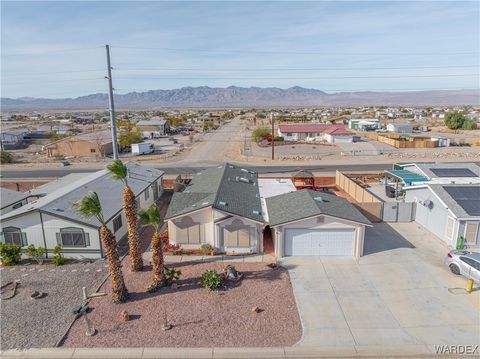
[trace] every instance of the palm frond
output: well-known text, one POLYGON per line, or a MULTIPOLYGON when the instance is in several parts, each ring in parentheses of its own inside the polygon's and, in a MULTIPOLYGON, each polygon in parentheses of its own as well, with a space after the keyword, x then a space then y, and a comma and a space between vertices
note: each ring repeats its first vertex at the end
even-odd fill
POLYGON ((152 204, 147 210, 143 210, 139 211, 138 215, 140 219, 144 226, 148 226, 152 224, 157 230, 161 223, 161 219, 159 210, 157 206, 158 205, 152 204))
POLYGON ((112 179, 116 180, 120 180, 124 182, 125 184, 127 183, 128 171, 127 166, 120 160, 118 159, 113 161, 108 165, 107 166, 107 170, 110 172, 112 179))
POLYGON ((74 203, 72 207, 84 218, 89 219, 93 217, 97 218, 102 224, 104 223, 101 204, 97 192, 90 192, 78 201, 74 203))

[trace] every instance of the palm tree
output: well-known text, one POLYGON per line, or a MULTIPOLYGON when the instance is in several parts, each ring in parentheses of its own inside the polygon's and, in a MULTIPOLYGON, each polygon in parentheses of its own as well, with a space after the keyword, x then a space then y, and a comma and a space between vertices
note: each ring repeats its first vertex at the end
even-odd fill
POLYGON ((165 285, 164 263, 163 250, 163 244, 160 238, 160 233, 161 219, 159 209, 154 203, 149 209, 140 211, 139 213, 139 217, 144 226, 152 226, 154 230, 152 237, 151 244, 153 267, 153 280, 147 289, 150 292, 154 292, 165 285))
POLYGON ((124 185, 123 195, 124 209, 127 220, 128 234, 129 252, 131 264, 131 271, 141 271, 143 268, 143 263, 141 246, 139 241, 138 230, 137 205, 134 193, 129 186, 127 181, 128 175, 128 170, 125 164, 120 160, 115 160, 107 166, 108 171, 110 172, 113 179, 122 181, 124 185))
POLYGON ((73 206, 82 217, 89 219, 93 217, 99 221, 100 225, 100 235, 109 264, 110 277, 112 282, 113 302, 116 303, 124 303, 128 297, 128 291, 125 285, 119 255, 117 249, 117 243, 114 235, 106 225, 102 210, 101 204, 97 192, 90 192, 77 202, 73 206))

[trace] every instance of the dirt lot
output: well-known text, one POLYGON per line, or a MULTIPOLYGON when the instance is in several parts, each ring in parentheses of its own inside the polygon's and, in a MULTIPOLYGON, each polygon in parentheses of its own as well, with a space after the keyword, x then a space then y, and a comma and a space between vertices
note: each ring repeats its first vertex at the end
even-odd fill
MULTIPOLYGON (((221 272, 226 263, 214 263, 189 262, 170 265, 182 271, 182 276, 177 289, 165 289, 153 294, 146 293, 145 288, 151 277, 150 267, 139 273, 132 273, 125 271, 126 284, 130 292, 130 299, 127 303, 120 305, 113 304, 108 296, 92 300, 93 312, 89 315, 98 333, 93 337, 86 337, 84 321, 76 320, 64 343, 65 347, 114 347, 120 345, 128 347, 232 347, 291 346, 300 339, 302 330, 288 273, 285 269, 272 270, 263 263, 235 263, 235 267, 244 273, 245 277, 239 285, 229 285, 227 290, 212 292, 199 286, 199 278, 206 269, 214 269, 221 272), (165 311, 169 322, 174 326, 170 331, 161 331, 165 311), (119 320, 119 313, 126 309, 133 319, 125 323, 119 320), (262 311, 256 314, 251 312, 252 306, 258 306, 262 311)), ((110 283, 107 281, 100 291, 110 291, 110 283)))

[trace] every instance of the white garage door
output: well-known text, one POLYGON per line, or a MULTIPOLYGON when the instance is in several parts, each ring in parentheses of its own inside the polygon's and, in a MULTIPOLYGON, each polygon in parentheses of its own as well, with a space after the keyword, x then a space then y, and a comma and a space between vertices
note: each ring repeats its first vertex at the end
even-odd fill
POLYGON ((320 230, 306 229, 287 229, 285 236, 285 256, 329 255, 350 256, 353 256, 354 233, 354 229, 324 229, 320 230))

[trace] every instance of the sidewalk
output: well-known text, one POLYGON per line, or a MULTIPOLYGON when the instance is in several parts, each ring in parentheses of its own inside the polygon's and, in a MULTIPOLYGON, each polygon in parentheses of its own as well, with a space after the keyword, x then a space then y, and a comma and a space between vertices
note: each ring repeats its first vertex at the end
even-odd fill
MULTIPOLYGON (((435 348, 424 345, 404 345, 400 346, 350 346, 328 347, 281 347, 259 348, 49 348, 21 350, 9 350, 0 353, 1 359, 14 358, 52 359, 56 358, 83 359, 89 358, 102 359, 139 359, 154 358, 163 359, 190 358, 194 359, 201 358, 215 359, 220 358, 306 358, 362 358, 402 358, 455 357, 459 355, 446 355, 436 354, 435 348)), ((476 354, 464 357, 475 357, 476 354)))
MULTIPOLYGON (((251 255, 237 256, 219 255, 211 256, 181 255, 165 255, 164 257, 166 263, 191 262, 193 261, 210 262, 258 262, 273 263, 277 261, 274 256, 266 254, 253 254, 251 255)), ((143 252, 143 257, 145 261, 150 261, 152 257, 151 251, 143 252)))

